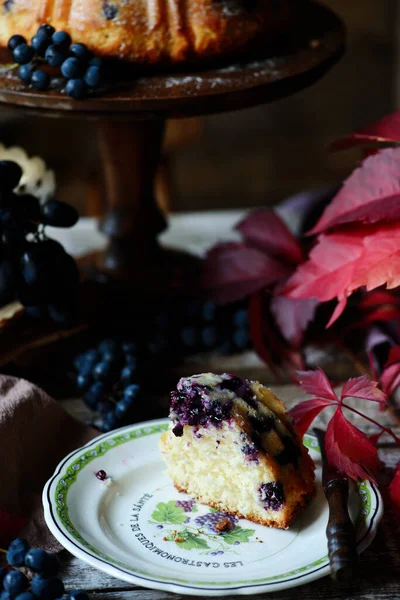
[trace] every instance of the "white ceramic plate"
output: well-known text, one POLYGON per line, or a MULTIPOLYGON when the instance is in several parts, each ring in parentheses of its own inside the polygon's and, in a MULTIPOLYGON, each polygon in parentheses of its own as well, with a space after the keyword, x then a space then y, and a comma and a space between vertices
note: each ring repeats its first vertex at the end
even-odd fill
MULTIPOLYGON (((300 585, 327 575, 329 571, 325 530, 328 517, 328 508, 321 486, 320 454, 317 439, 307 434, 305 441, 317 466, 318 493, 305 512, 288 531, 263 527, 245 520, 238 521, 234 529, 224 535, 215 535, 200 517, 212 518, 213 509, 193 502, 181 506, 176 502, 191 501, 188 496, 177 491, 168 477, 158 447, 159 436, 168 426, 166 419, 129 426, 98 438, 64 458, 45 488, 43 494, 46 521, 53 534, 67 550, 89 564, 115 577, 140 586, 193 595, 214 596, 270 592, 300 585), (104 482, 100 481, 94 474, 103 469, 110 478, 104 482)), ((363 551, 374 538, 383 510, 381 497, 375 486, 365 481, 353 487, 349 503, 350 511, 356 526, 359 552, 363 551)))

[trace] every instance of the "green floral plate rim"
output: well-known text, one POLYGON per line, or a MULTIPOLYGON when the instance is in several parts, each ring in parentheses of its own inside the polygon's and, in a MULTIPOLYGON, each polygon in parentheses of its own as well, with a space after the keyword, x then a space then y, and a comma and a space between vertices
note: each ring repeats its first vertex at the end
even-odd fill
MULTIPOLYGON (((43 492, 43 501, 47 525, 58 541, 74 555, 95 567, 119 579, 145 587, 193 595, 200 593, 209 596, 217 595, 250 594, 275 591, 304 584, 329 574, 329 562, 326 554, 316 560, 286 572, 267 577, 246 579, 231 585, 222 585, 217 581, 198 581, 181 577, 155 575, 150 570, 127 564, 110 556, 85 539, 85 533, 76 528, 69 514, 68 493, 80 474, 92 461, 129 442, 149 436, 159 436, 168 428, 168 420, 162 419, 131 425, 98 437, 68 455, 58 466, 53 476, 46 485, 43 492)), ((383 513, 383 504, 378 490, 375 485, 367 481, 362 481, 357 484, 360 505, 355 522, 357 534, 358 551, 362 552, 371 542, 375 536, 376 530, 383 513)), ((310 434, 305 434, 304 443, 310 450, 320 454, 317 438, 310 434)), ((244 533, 251 530, 241 529, 241 541, 249 541, 243 539, 244 533)), ((155 524, 154 517, 162 522, 156 512, 153 512, 153 524, 155 524)))

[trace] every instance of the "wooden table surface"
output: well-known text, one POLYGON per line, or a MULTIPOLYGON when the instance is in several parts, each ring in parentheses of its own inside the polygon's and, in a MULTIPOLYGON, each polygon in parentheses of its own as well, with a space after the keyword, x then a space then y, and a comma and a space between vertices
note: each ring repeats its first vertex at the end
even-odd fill
MULTIPOLYGON (((310 600, 327 598, 337 600, 355 599, 360 600, 400 600, 400 523, 390 511, 386 510, 375 539, 370 546, 360 557, 359 575, 351 587, 340 587, 327 577, 302 586, 268 594, 257 594, 256 598, 273 598, 279 600, 290 600, 296 595, 296 600, 310 600)), ((61 555, 62 569, 61 573, 67 589, 82 589, 88 591, 97 600, 163 600, 169 598, 183 598, 184 596, 156 590, 147 589, 128 584, 98 571, 65 551, 61 555)), ((386 439, 380 446, 380 457, 384 465, 383 476, 388 475, 400 459, 400 449, 386 439)), ((292 385, 270 386, 284 400, 289 407, 303 397, 302 392, 292 385)), ((376 405, 369 403, 368 414, 373 415, 383 424, 393 427, 393 421, 389 413, 376 413, 376 405)), ((79 400, 65 401, 65 408, 79 418, 84 418, 84 410, 79 400)), ((327 415, 323 414, 315 424, 326 426, 327 415)), ((356 416, 353 422, 360 424, 356 416)), ((399 436, 400 428, 395 429, 399 436)), ((358 404, 364 401, 353 401, 358 404)), ((367 427, 365 431, 373 431, 367 427)))

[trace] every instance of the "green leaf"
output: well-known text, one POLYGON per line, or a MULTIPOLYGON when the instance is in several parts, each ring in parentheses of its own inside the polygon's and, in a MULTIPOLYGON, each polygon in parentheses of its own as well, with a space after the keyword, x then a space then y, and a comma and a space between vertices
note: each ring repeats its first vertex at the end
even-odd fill
POLYGON ((196 504, 192 506, 192 511, 190 512, 198 512, 198 508, 196 504))
POLYGON ((151 515, 154 520, 161 523, 166 523, 177 524, 184 523, 186 519, 186 516, 183 508, 176 506, 175 501, 170 501, 166 503, 161 503, 157 504, 156 509, 151 515))
POLYGON ((184 541, 180 542, 176 542, 178 546, 186 550, 197 549, 210 549, 206 541, 200 535, 196 535, 187 530, 183 529, 178 535, 184 541))
POLYGON ((209 511, 211 513, 215 513, 220 511, 214 508, 210 508, 209 511))
POLYGON ((249 538, 253 536, 256 530, 247 529, 237 526, 232 530, 222 535, 218 538, 224 542, 231 545, 236 541, 243 542, 249 542, 249 538))

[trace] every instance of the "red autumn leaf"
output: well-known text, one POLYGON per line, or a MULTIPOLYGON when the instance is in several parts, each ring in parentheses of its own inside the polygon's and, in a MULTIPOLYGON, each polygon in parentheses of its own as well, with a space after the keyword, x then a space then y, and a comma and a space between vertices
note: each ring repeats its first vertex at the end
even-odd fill
POLYGON ((296 347, 300 346, 304 336, 307 327, 314 318, 318 303, 317 299, 299 300, 295 300, 282 296, 274 296, 271 301, 270 308, 275 320, 278 325, 283 337, 296 347))
POLYGON ((7 512, 0 508, 0 547, 7 548, 11 541, 17 537, 27 522, 26 518, 17 517, 7 512))
POLYGON ((392 395, 400 385, 400 346, 396 346, 390 350, 387 362, 383 371, 380 377, 380 383, 384 393, 388 396, 392 395))
POLYGON ((347 397, 351 397, 368 400, 380 403, 381 405, 385 405, 387 401, 386 395, 378 387, 378 382, 369 380, 366 376, 362 376, 349 379, 343 386, 341 394, 341 401, 347 397))
POLYGON ((303 254, 300 246, 297 240, 280 217, 273 211, 264 209, 260 209, 252 212, 236 226, 236 229, 241 232, 247 245, 257 248, 267 254, 276 257, 293 264, 297 264, 303 260, 303 254))
POLYGON ((339 192, 325 210, 317 224, 309 234, 315 234, 320 233, 340 224, 355 222, 372 223, 383 220, 392 221, 400 218, 400 148, 386 148, 376 155, 368 157, 359 168, 355 170, 345 182, 339 192))
POLYGON ((353 134, 337 140, 330 145, 330 151, 336 151, 362 145, 373 142, 376 143, 400 143, 400 111, 395 112, 386 116, 377 122, 364 128, 353 134))
POLYGON ((310 252, 308 261, 297 267, 295 273, 288 281, 282 293, 292 298, 316 298, 321 302, 325 302, 337 297, 339 304, 333 315, 329 324, 333 323, 345 308, 347 299, 356 290, 365 286, 368 291, 377 288, 386 284, 387 288, 394 288, 400 285, 400 222, 391 224, 371 225, 360 228, 346 227, 339 231, 319 236, 317 245, 310 252))
POLYGON ((379 307, 383 305, 390 305, 399 306, 399 299, 390 292, 383 290, 377 290, 372 292, 365 295, 360 301, 358 305, 360 310, 364 310, 372 308, 379 307))
POLYGON ((400 346, 396 346, 392 348, 391 347, 386 365, 386 366, 390 366, 392 365, 400 362, 400 346))
MULTIPOLYGON (((256 352, 270 368, 276 377, 279 378, 279 374, 269 349, 265 344, 263 328, 265 325, 265 321, 263 317, 263 302, 260 294, 253 294, 249 303, 249 318, 250 334, 254 349, 256 352)), ((273 347, 270 343, 268 347, 273 347)))
POLYGON ((400 516, 400 461, 396 468, 395 474, 389 487, 389 492, 393 510, 400 516))
POLYGON ((290 410, 290 414, 294 421, 296 429, 301 438, 304 436, 312 422, 321 411, 328 406, 333 406, 331 401, 319 398, 313 398, 313 399, 300 402, 290 410))
POLYGON ((220 244, 210 250, 204 262, 201 285, 208 295, 216 301, 224 303, 239 300, 285 277, 290 273, 291 269, 279 261, 254 248, 249 247, 241 243, 229 242, 220 244))
POLYGON ((338 402, 338 399, 326 375, 322 369, 318 368, 317 370, 301 371, 297 372, 298 378, 298 383, 303 390, 308 394, 336 402, 338 402))
POLYGON ((377 449, 367 436, 348 421, 343 414, 341 409, 338 408, 329 423, 326 431, 325 442, 325 448, 328 460, 333 466, 353 479, 368 479, 375 482, 374 477, 378 467, 378 456, 377 449))

